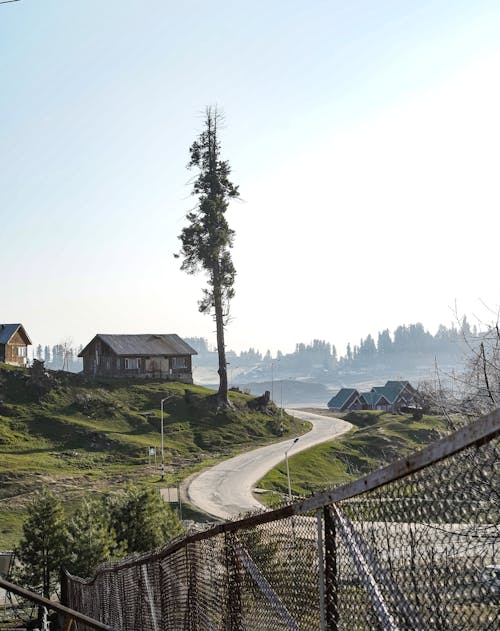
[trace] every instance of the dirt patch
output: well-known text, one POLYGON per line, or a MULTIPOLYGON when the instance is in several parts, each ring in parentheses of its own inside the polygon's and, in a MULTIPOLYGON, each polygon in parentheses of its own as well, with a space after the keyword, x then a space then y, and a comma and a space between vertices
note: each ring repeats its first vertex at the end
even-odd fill
POLYGON ((0 499, 0 509, 24 509, 29 505, 37 491, 44 487, 56 493, 59 498, 64 502, 75 500, 90 492, 105 493, 133 482, 141 477, 141 471, 130 475, 119 474, 97 479, 86 475, 70 476, 59 476, 39 473, 31 475, 21 483, 22 492, 7 496, 0 499))

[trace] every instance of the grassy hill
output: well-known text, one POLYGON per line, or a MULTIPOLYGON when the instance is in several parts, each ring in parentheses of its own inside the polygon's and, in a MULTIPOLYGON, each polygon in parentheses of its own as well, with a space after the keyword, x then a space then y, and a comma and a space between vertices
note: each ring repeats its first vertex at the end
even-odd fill
POLYGON ((33 492, 43 484, 57 489, 69 509, 77 504, 84 492, 104 492, 131 481, 143 480, 153 484, 159 481, 160 425, 160 400, 165 397, 170 397, 164 404, 164 439, 167 476, 166 484, 172 484, 200 468, 235 453, 288 436, 301 434, 307 429, 305 424, 286 415, 281 419, 273 404, 255 409, 255 398, 238 392, 230 392, 231 409, 219 409, 215 403, 214 392, 202 387, 164 381, 104 380, 93 381, 70 373, 55 372, 36 380, 29 371, 0 364, 0 549, 14 545, 18 539, 25 507, 33 492), (148 465, 148 449, 151 445, 157 448, 158 458, 156 467, 148 465))
MULTIPOLYGON (((443 420, 437 417, 424 415, 420 420, 413 419, 411 415, 397 415, 376 411, 361 411, 348 413, 343 418, 354 425, 353 429, 336 440, 321 444, 298 454, 289 457, 292 492, 298 496, 309 496, 311 493, 330 488, 362 476, 407 454, 418 450, 448 432, 443 420)), ((285 464, 281 463, 264 477, 257 485, 261 488, 277 492, 274 496, 270 494, 266 496, 268 504, 278 503, 287 491, 287 481, 285 464)))

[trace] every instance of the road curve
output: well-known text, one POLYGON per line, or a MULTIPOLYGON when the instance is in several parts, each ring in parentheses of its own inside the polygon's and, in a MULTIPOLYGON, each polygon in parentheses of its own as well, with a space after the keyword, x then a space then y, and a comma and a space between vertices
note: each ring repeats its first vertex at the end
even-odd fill
MULTIPOLYGON (((292 444, 293 438, 244 453, 211 467, 190 481, 186 490, 187 496, 191 504, 210 515, 226 520, 234 519, 242 514, 264 508, 253 496, 252 491, 259 479, 284 459, 284 452, 292 444)), ((346 432, 353 426, 349 423, 338 418, 287 408, 287 413, 300 419, 310 422, 313 426, 312 430, 300 437, 298 441, 289 451, 290 456, 317 444, 331 440, 346 432)))

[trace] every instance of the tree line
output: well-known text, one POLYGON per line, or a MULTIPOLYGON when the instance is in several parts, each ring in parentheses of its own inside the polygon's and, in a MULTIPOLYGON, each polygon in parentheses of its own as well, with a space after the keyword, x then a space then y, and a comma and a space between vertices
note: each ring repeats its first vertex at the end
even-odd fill
MULTIPOLYGON (((434 336, 420 323, 398 326, 392 334, 387 328, 374 337, 370 333, 356 344, 348 343, 344 354, 338 354, 335 344, 315 338, 311 343, 297 343, 293 352, 286 354, 279 350, 274 357, 269 350, 264 354, 252 347, 239 353, 230 350, 225 353, 229 364, 243 368, 268 367, 275 362, 280 362, 280 371, 310 373, 312 369, 330 372, 354 371, 384 365, 395 366, 422 358, 432 362, 434 357, 439 357, 442 361, 456 363, 461 359, 466 349, 466 340, 477 338, 480 334, 475 326, 471 328, 465 316, 460 324, 447 327, 441 324, 434 336)), ((210 350, 207 340, 198 336, 185 339, 199 354, 195 361, 200 365, 209 365, 213 363, 217 353, 210 350)))

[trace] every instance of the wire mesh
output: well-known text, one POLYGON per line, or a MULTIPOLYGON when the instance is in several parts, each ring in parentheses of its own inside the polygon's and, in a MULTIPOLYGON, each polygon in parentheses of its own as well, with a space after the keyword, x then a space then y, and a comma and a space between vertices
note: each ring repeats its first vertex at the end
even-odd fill
POLYGON ((497 430, 486 439, 471 440, 469 446, 403 477, 396 478, 370 491, 353 493, 352 497, 322 504, 318 512, 305 509, 306 503, 229 523, 178 542, 159 552, 101 568, 92 582, 67 575, 66 581, 67 604, 120 630, 189 631, 305 630, 358 631, 389 629, 438 631, 499 629, 500 582, 499 535, 499 466, 498 415, 497 430))
POLYGON ((338 566, 334 586, 339 612, 339 629, 394 628, 401 629, 478 630, 499 629, 500 582, 499 535, 500 498, 499 473, 500 464, 498 438, 480 446, 473 446, 444 460, 373 491, 338 503, 328 508, 334 525, 338 566))

